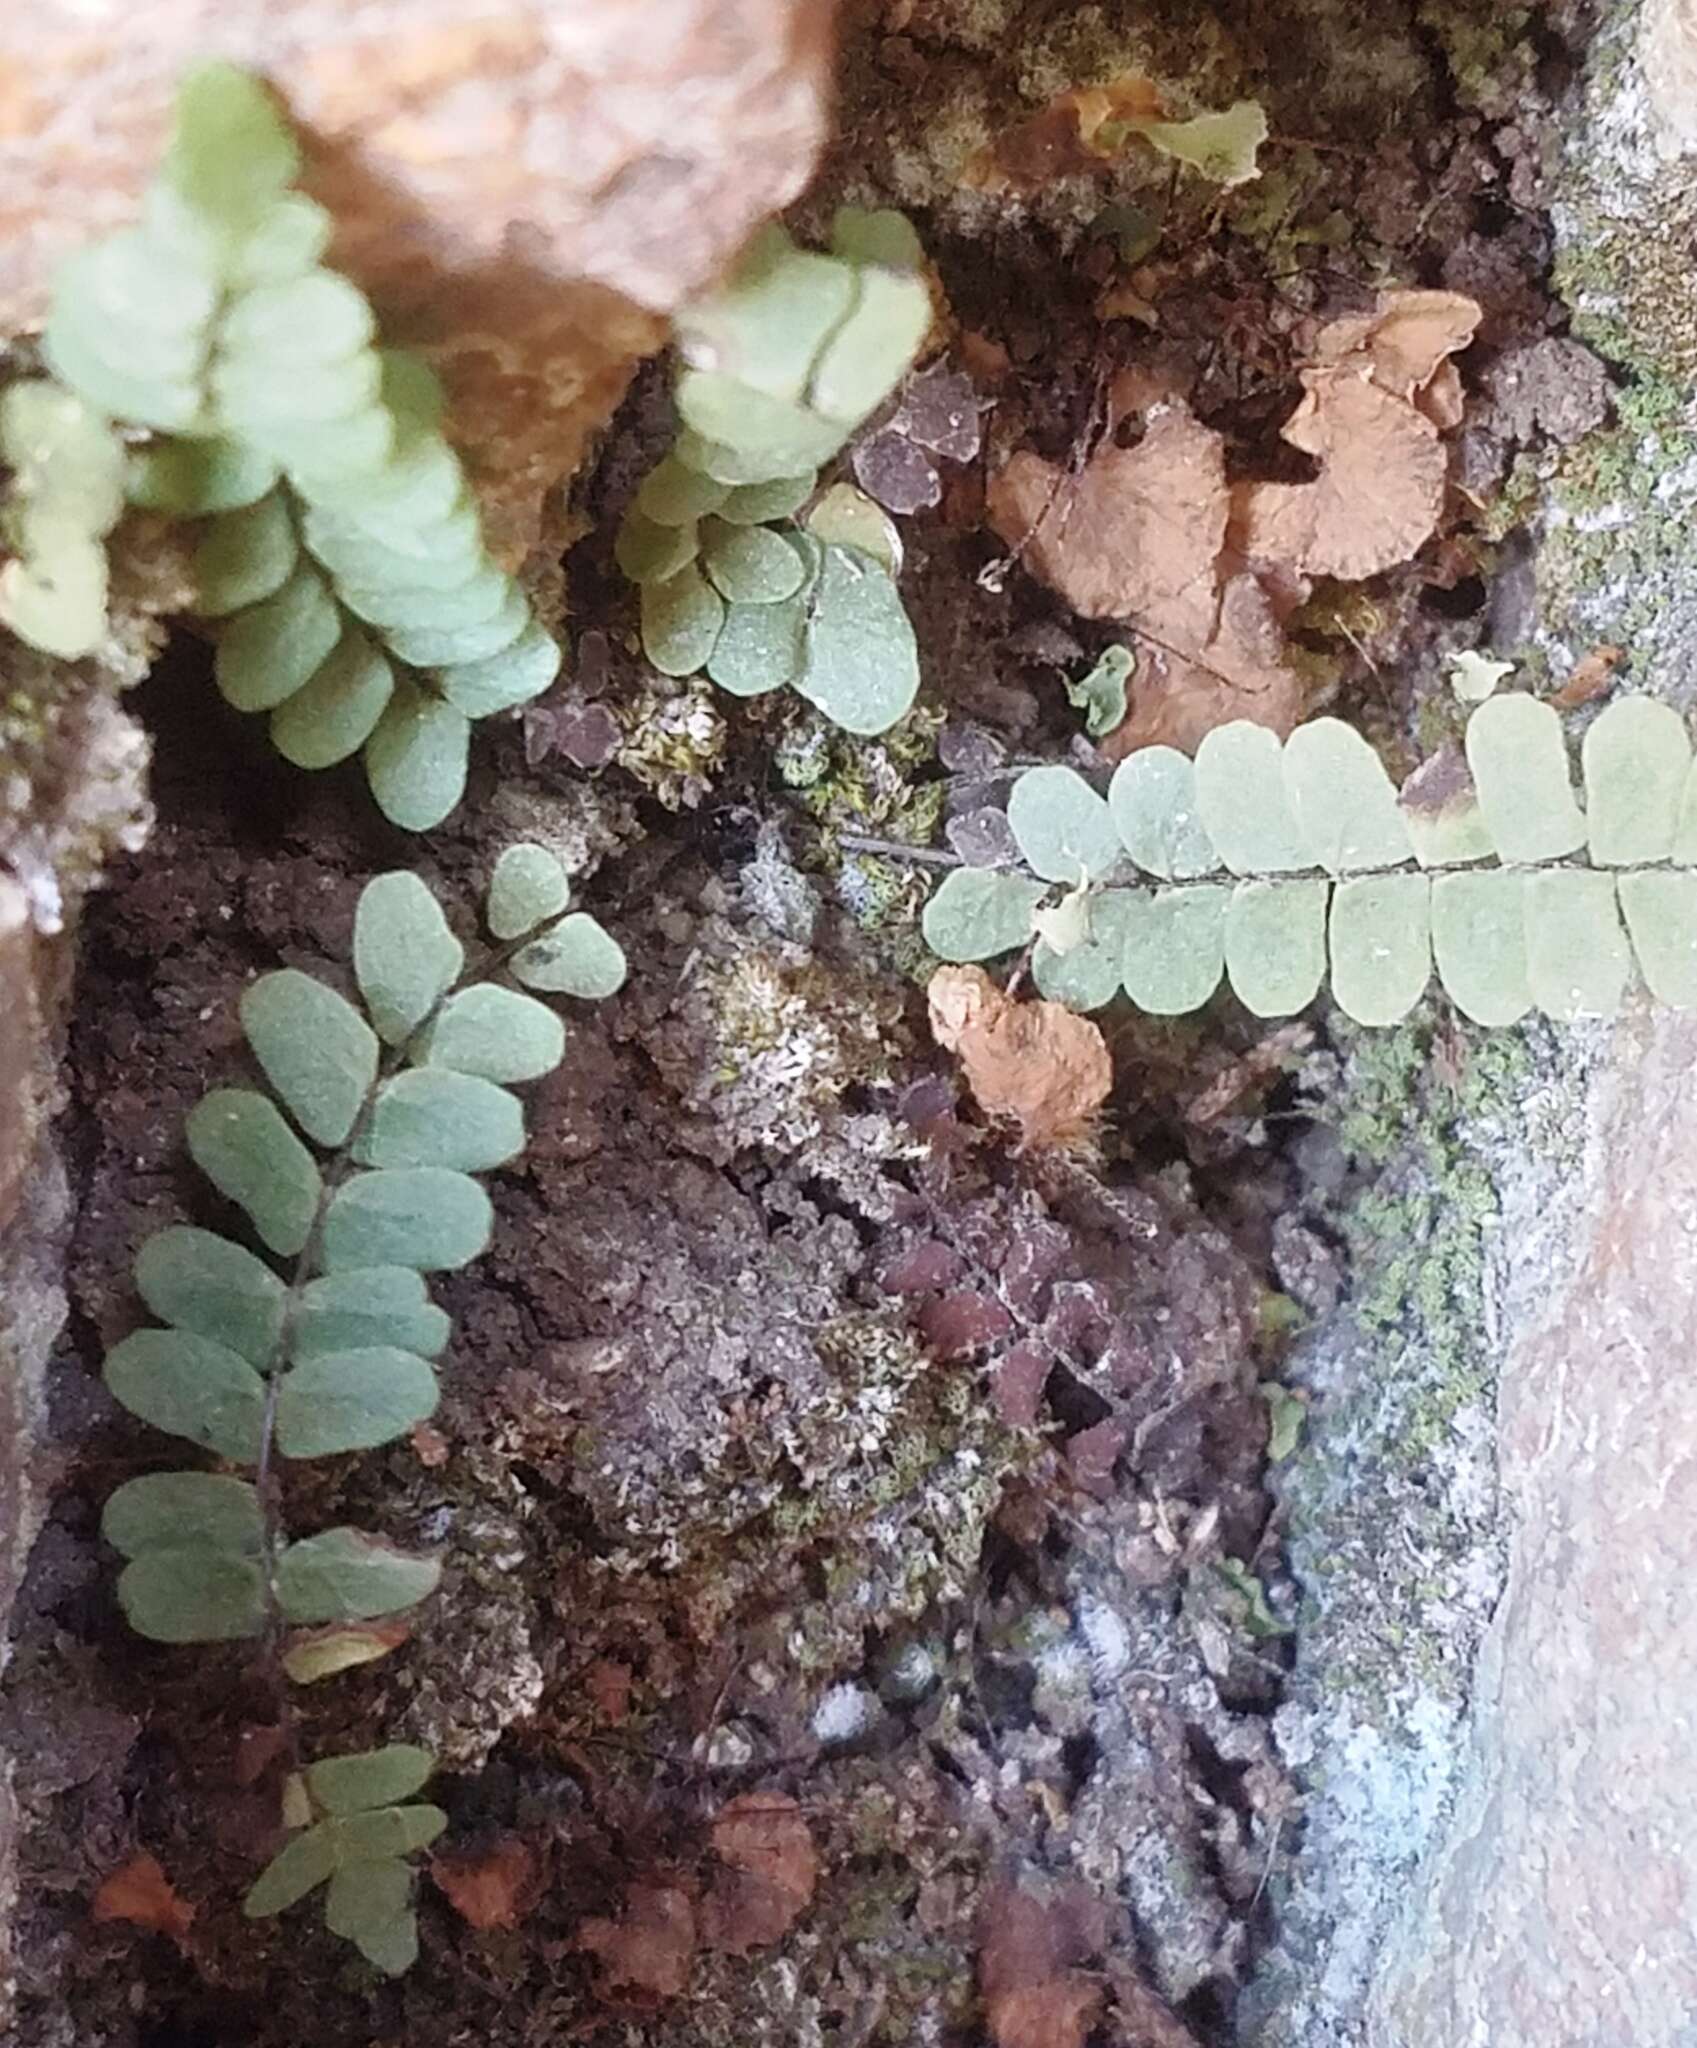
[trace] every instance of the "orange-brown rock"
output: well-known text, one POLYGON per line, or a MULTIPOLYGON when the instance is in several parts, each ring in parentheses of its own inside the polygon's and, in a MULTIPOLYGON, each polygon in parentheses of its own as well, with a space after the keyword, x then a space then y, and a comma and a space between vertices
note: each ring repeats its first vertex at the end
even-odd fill
POLYGON ((35 0, 0 12, 0 330, 40 318, 55 262, 80 241, 127 221, 161 148, 176 77, 211 55, 251 65, 275 84, 304 132, 311 188, 339 217, 336 257, 375 298, 393 335, 429 347, 449 384, 456 427, 493 515, 495 545, 512 561, 537 537, 542 494, 571 471, 623 392, 633 362, 659 343, 661 316, 716 276, 757 221, 791 199, 809 173, 822 133, 833 11, 829 0, 562 0, 475 8, 462 0, 232 0, 162 0, 142 8, 104 0, 35 0))

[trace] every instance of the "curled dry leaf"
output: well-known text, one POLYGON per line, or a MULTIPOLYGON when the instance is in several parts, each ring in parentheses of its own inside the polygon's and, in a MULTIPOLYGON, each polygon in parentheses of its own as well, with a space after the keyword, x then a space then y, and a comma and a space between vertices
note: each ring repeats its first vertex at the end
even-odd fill
POLYGON ((1176 400, 1137 389, 1128 378, 1115 386, 1115 426, 1144 400, 1146 424, 1141 440, 1125 448, 1111 432, 1077 476, 1025 450, 1015 455, 990 485, 986 504, 991 525, 1033 571, 1083 616, 1128 620, 1137 628, 1138 656, 1125 719, 1102 743, 1110 759, 1157 742, 1192 749, 1215 724, 1246 717, 1287 735, 1304 709, 1300 678, 1284 661, 1284 639, 1269 595, 1254 575, 1223 572, 1229 507, 1222 438, 1176 400))
POLYGON ((1304 484, 1252 483, 1239 486, 1233 506, 1232 543, 1250 561, 1278 563, 1303 572, 1360 581, 1408 559, 1434 532, 1442 509, 1447 463, 1440 432, 1459 423, 1463 412, 1459 377, 1448 358, 1469 343, 1482 313, 1476 301, 1446 290, 1384 293, 1375 312, 1331 322, 1318 337, 1314 361, 1303 371, 1304 397, 1281 432, 1285 441, 1318 460, 1319 475, 1304 484))
POLYGON ((783 1938, 811 1901, 818 1879, 818 1857, 807 1825, 795 1800, 781 1793, 752 1793, 735 1798, 720 1812, 712 1830, 712 1846, 719 1863, 700 1909, 701 1940, 706 1947, 742 1955, 783 1938))
POLYGON ((92 1917, 98 1922, 119 1920, 164 1934, 181 1945, 195 1917, 195 1908, 178 1897, 155 1856, 142 1851, 108 1876, 99 1887, 92 1904, 92 1917))
POLYGON ((430 1875, 462 1918, 476 1930, 517 1927, 536 1901, 539 1865, 535 1850, 520 1837, 512 1836, 501 1839, 487 1853, 476 1856, 437 1856, 430 1859, 430 1875))
POLYGON ((1112 1064, 1101 1032, 1091 1020, 1049 1001, 1019 1002, 1009 998, 980 967, 947 966, 939 969, 927 986, 931 1021, 936 1042, 959 1057, 974 1097, 989 1116, 1011 1116, 1019 1125, 1022 1143, 1034 1147, 1064 1147, 1082 1141, 1112 1086, 1112 1064))
POLYGON ((695 1913, 688 1895, 677 1886, 632 1884, 627 1891, 622 1916, 617 1920, 598 1918, 586 1920, 577 1931, 576 1948, 597 1957, 601 1966, 596 1988, 604 1995, 621 1988, 656 1998, 680 1995, 686 1988, 697 1943, 695 1913))
POLYGON ((1465 295, 1446 290, 1402 290, 1383 293, 1374 312, 1335 320, 1322 330, 1315 347, 1315 367, 1363 370, 1388 394, 1412 401, 1430 385, 1454 354, 1469 346, 1483 314, 1479 304, 1465 295))

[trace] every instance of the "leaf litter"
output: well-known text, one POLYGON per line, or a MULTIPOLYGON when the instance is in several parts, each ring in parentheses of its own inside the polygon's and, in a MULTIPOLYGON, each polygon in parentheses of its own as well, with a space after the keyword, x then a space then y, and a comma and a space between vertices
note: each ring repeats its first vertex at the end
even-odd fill
POLYGON ((1225 435, 1197 418, 1180 389, 1141 370, 1123 371, 1110 388, 1105 433, 1077 472, 1026 449, 1015 453, 990 482, 988 522, 1033 573, 1083 617, 1127 623, 1139 645, 1125 718, 1102 741, 1111 760, 1154 743, 1193 751, 1207 731, 1231 718, 1249 718, 1286 737, 1309 706, 1284 625, 1317 575, 1359 581, 1408 561, 1435 532, 1443 509, 1448 459, 1443 437, 1462 418, 1462 392, 1452 356, 1469 344, 1481 314, 1476 301, 1448 290, 1382 293, 1373 311, 1333 321, 1322 329, 1301 375, 1304 395, 1282 430, 1284 441, 1319 465, 1308 482, 1229 481, 1225 435))

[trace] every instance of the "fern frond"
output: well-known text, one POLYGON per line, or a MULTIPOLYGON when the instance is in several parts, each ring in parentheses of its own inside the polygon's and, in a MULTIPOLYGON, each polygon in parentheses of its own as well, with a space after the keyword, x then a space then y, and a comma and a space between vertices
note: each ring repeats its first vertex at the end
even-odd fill
POLYGON ((1388 1026, 1409 1014, 1435 976, 1460 1010, 1481 1025, 1511 1024, 1536 1007, 1555 1019, 1614 1014, 1636 973, 1654 999, 1683 1008, 1697 1005, 1697 765, 1684 721, 1670 707, 1639 696, 1621 699, 1599 714, 1583 741, 1581 806, 1557 712, 1522 693, 1490 697, 1469 718, 1464 755, 1427 762, 1397 792, 1372 748, 1340 720, 1312 720, 1283 743, 1263 727, 1239 721, 1209 732, 1193 761, 1169 747, 1142 749, 1117 768, 1105 798, 1067 767, 1028 770, 1009 794, 1008 820, 1030 871, 961 869, 944 879, 923 914, 926 942, 944 960, 983 960, 1035 941, 1031 971, 1042 994, 1085 1010, 1125 994, 1151 1014, 1180 1015, 1210 1001, 1223 980, 1254 1014, 1275 1018, 1305 1009, 1329 974, 1333 999, 1359 1023, 1388 1026), (1044 931, 1043 883, 1084 889, 1085 929, 1062 948, 1044 931), (1136 870, 1157 886, 1133 886, 1136 870))
MULTIPOLYGON (((593 918, 571 910, 568 877, 553 853, 531 845, 510 848, 496 867, 485 911, 493 943, 473 970, 426 885, 405 870, 376 878, 356 908, 353 967, 359 1003, 292 967, 260 976, 242 997, 242 1028, 265 1087, 215 1088, 188 1117, 189 1153, 283 1268, 217 1231, 172 1225, 147 1240, 136 1259, 137 1291, 162 1326, 137 1330, 110 1349, 103 1370, 108 1390, 136 1416, 257 1474, 257 1480, 192 1470, 151 1474, 122 1485, 107 1503, 102 1529, 124 1559, 118 1598, 137 1632, 167 1644, 266 1637, 280 1674, 308 1683, 381 1655, 401 1637, 369 1627, 414 1606, 436 1587, 439 1565, 351 1527, 290 1538, 282 1524, 275 1463, 353 1453, 399 1439, 434 1412, 449 1319, 430 1299, 423 1274, 463 1266, 486 1249, 494 1217, 478 1176, 512 1160, 525 1145, 523 1106, 509 1085, 549 1072, 565 1051, 560 1017, 526 990, 608 995, 624 980, 623 953, 593 918)), ((405 1967, 411 1912, 401 1859, 431 1809, 394 1807, 401 1792, 338 1808, 336 1772, 306 1785, 331 1818, 290 1845, 254 1890, 264 1912, 287 1871, 313 1866, 331 1886, 326 1917, 383 1968, 405 1967), (377 1860, 399 1869, 366 1898, 349 1872, 377 1860), (372 1830, 398 1830, 403 1847, 371 1846, 372 1830)))
POLYGON ((560 657, 513 578, 486 553, 479 510, 458 458, 441 432, 442 395, 422 363, 378 349, 375 314, 359 288, 321 262, 332 224, 319 206, 291 189, 299 152, 263 86, 231 66, 211 65, 190 76, 179 98, 175 137, 138 226, 78 254, 61 274, 44 345, 55 370, 92 405, 115 418, 189 438, 153 449, 138 465, 132 486, 140 502, 210 520, 197 557, 201 612, 219 621, 218 686, 237 709, 270 712, 273 743, 295 766, 323 769, 362 750, 373 794, 390 820, 414 831, 441 822, 463 794, 470 722, 530 699, 555 677, 560 657))
POLYGON ((797 525, 795 517, 813 496, 818 474, 909 369, 931 323, 930 299, 920 277, 918 240, 902 218, 844 212, 829 253, 800 250, 780 227, 768 229, 724 288, 679 317, 678 333, 685 364, 675 388, 682 429, 672 450, 645 479, 616 539, 618 566, 640 589, 644 652, 662 674, 681 677, 702 671, 732 694, 755 697, 789 685, 851 733, 884 732, 909 710, 919 683, 916 645, 888 563, 844 534, 797 525))

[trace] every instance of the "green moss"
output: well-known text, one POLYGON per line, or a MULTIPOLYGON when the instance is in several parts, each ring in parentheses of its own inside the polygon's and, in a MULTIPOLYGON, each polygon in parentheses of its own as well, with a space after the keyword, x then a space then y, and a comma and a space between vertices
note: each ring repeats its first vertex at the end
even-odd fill
POLYGON ((1467 106, 1482 106, 1495 113, 1507 86, 1536 63, 1536 52, 1522 40, 1534 14, 1530 6, 1479 4, 1479 0, 1422 0, 1417 15, 1422 26, 1432 32, 1441 43, 1458 98, 1467 106))
POLYGON ((655 674, 643 692, 617 708, 625 738, 617 757, 620 764, 670 810, 694 808, 706 793, 724 758, 727 730, 711 685, 700 675, 673 684, 655 674))

